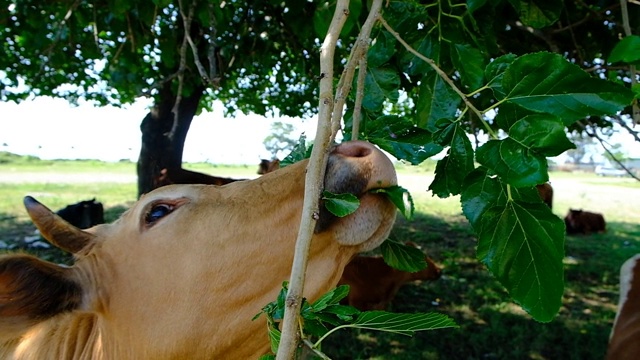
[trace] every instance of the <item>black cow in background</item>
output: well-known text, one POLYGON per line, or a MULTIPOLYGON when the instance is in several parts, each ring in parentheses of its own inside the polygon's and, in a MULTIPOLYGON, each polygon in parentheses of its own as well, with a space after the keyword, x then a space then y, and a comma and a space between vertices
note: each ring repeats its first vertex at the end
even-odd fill
POLYGON ((69 205, 62 209, 57 211, 57 214, 71 224, 81 229, 89 228, 95 225, 105 223, 103 205, 95 199, 81 201, 77 203, 69 205))

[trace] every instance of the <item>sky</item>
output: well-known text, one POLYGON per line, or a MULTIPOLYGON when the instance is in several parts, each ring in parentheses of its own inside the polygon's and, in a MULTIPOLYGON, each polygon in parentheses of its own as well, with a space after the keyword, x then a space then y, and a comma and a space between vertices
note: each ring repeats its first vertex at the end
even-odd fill
MULTIPOLYGON (((149 101, 142 100, 126 108, 98 107, 85 103, 75 107, 63 100, 46 97, 39 97, 35 99, 17 104, 12 102, 0 103, 0 151, 6 151, 22 155, 32 155, 45 159, 97 159, 105 161, 118 161, 122 159, 137 161, 141 143, 140 123, 148 112, 149 101)), ((263 141, 270 133, 272 121, 290 122, 297 128, 293 136, 297 139, 303 131, 309 140, 315 137, 315 119, 304 120, 291 118, 266 118, 256 115, 239 115, 235 118, 223 118, 222 104, 215 104, 213 113, 204 113, 194 118, 186 139, 183 162, 208 162, 216 164, 240 164, 255 165, 263 158, 271 158, 270 153, 264 148, 263 141)))

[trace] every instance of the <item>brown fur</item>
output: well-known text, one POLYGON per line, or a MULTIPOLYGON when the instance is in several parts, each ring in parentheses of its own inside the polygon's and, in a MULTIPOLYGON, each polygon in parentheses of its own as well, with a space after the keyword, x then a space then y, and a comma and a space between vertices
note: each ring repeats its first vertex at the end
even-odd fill
POLYGON ((593 233, 606 232, 606 223, 603 215, 599 213, 595 213, 581 210, 570 209, 565 218, 566 230, 568 234, 583 234, 587 235, 593 233))
POLYGON ((350 289, 346 303, 363 311, 374 310, 386 310, 401 287, 408 282, 418 280, 437 280, 440 276, 441 270, 428 256, 424 256, 428 267, 415 273, 398 270, 387 265, 382 257, 378 256, 357 256, 346 266, 339 283, 341 285, 349 285, 350 289))
POLYGON ((259 165, 259 168, 257 173, 261 175, 272 172, 280 168, 280 160, 278 159, 266 160, 268 159, 262 159, 259 165))
POLYGON ((640 255, 636 255, 625 262, 621 268, 620 273, 620 298, 614 324, 612 330, 609 341, 606 360, 633 360, 637 359, 640 352, 640 255))
POLYGON ((232 182, 238 181, 244 179, 236 179, 212 176, 206 174, 188 170, 181 168, 165 168, 160 171, 160 174, 154 183, 155 188, 172 184, 198 184, 219 185, 217 186, 225 185, 232 182))
MULTIPOLYGON (((283 282, 289 279, 303 200, 307 162, 303 161, 255 180, 239 181, 224 186, 186 185, 164 186, 143 196, 114 223, 98 225, 86 230, 78 230, 29 196, 24 200, 27 211, 46 239, 56 245, 74 252, 76 261, 72 267, 64 267, 24 255, 0 255, 0 360, 73 359, 109 360, 114 359, 256 359, 270 349, 265 317, 251 320, 268 303, 276 299, 283 282)), ((376 187, 388 187, 397 183, 393 166, 383 153, 365 142, 342 143, 332 151, 332 167, 326 171, 325 183, 338 185, 360 198, 360 209, 346 217, 333 219, 326 229, 313 235, 303 297, 313 301, 336 285, 345 266, 356 253, 374 248, 386 238, 395 220, 396 208, 386 197, 367 191, 376 187)), ((327 191, 337 191, 332 185, 327 185, 327 191)))
POLYGON ((552 209, 553 197, 553 189, 550 183, 544 183, 542 184, 536 185, 536 189, 537 189, 543 202, 548 205, 550 209, 552 209))

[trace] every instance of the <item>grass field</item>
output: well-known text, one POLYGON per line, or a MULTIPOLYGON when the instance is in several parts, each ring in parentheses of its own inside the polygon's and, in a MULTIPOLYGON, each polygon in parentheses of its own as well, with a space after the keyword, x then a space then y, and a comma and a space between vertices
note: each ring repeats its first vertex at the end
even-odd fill
MULTIPOLYGON (((550 178, 555 190, 554 213, 562 217, 569 208, 580 208, 603 213, 608 223, 608 233, 588 236, 568 237, 566 241, 565 273, 566 283, 563 305, 557 317, 544 325, 533 320, 508 298, 508 294, 475 258, 475 237, 461 211, 458 197, 438 199, 426 191, 432 178, 429 166, 409 169, 399 166, 399 183, 411 191, 416 204, 417 216, 410 222, 400 217, 391 235, 403 241, 410 240, 420 244, 443 268, 443 277, 435 282, 409 284, 402 288, 390 309, 397 312, 442 312, 454 318, 461 328, 418 333, 413 337, 367 331, 341 330, 324 342, 323 350, 334 359, 602 359, 615 312, 618 295, 618 269, 625 259, 640 251, 640 184, 628 178, 603 178, 590 174, 553 173, 550 178)), ((104 163, 89 161, 39 161, 0 155, 0 240, 12 248, 25 248, 23 239, 33 237, 34 231, 22 206, 23 195, 32 195, 53 209, 61 208, 67 204, 95 197, 105 205, 108 221, 112 221, 134 201, 136 196, 135 163, 104 163)), ((244 178, 256 176, 256 167, 216 167, 206 164, 188 164, 187 168, 222 176, 244 178)), ((55 258, 47 249, 29 248, 43 256, 55 258)))

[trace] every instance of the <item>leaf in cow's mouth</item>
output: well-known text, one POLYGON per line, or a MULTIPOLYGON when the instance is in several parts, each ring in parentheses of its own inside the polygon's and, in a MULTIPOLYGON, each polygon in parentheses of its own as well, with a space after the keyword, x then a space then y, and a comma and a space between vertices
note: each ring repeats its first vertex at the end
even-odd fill
POLYGON ((325 205, 326 209, 334 215, 339 217, 343 217, 353 213, 356 211, 360 204, 359 199, 354 195, 349 193, 337 194, 332 193, 327 191, 323 191, 322 196, 322 200, 324 200, 325 205))
POLYGON ((411 221, 414 211, 414 203, 411 195, 408 190, 400 186, 395 185, 390 187, 374 189, 369 192, 374 193, 381 193, 387 195, 400 211, 404 217, 411 221))

